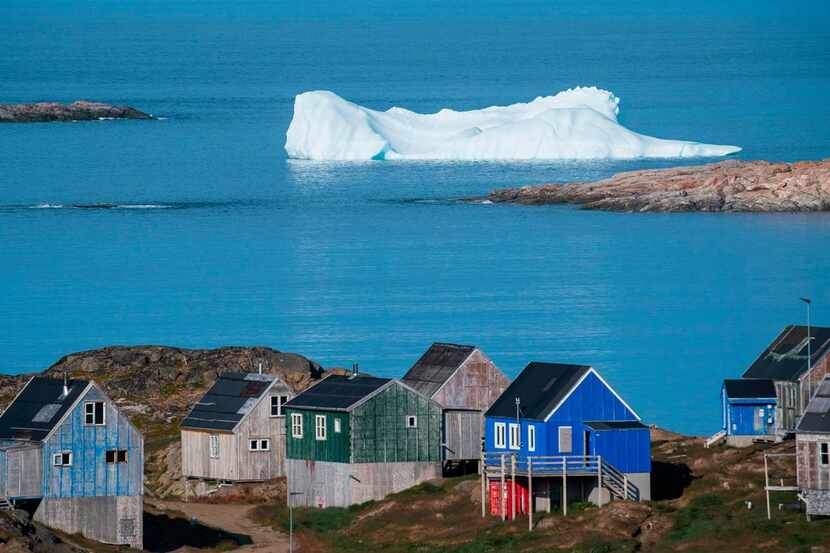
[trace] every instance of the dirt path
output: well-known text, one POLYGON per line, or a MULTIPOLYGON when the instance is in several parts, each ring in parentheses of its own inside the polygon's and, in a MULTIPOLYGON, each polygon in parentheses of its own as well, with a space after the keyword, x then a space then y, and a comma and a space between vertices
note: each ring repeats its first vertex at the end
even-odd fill
POLYGON ((206 504, 160 501, 155 503, 160 507, 185 513, 189 517, 194 517, 202 524, 226 531, 231 533, 249 536, 254 543, 242 546, 233 551, 255 551, 259 553, 288 553, 288 536, 267 526, 261 526, 252 521, 248 515, 254 506, 250 505, 228 504, 206 504))

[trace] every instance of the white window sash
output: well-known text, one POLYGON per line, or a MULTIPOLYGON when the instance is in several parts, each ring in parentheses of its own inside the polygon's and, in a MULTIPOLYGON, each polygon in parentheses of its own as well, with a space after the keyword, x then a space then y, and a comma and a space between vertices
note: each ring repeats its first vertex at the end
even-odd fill
POLYGON ((505 423, 494 423, 494 446, 497 448, 503 449, 506 447, 505 438, 505 423))
POLYGON ((321 441, 326 440, 326 415, 315 415, 315 439, 321 441))
POLYGON ((409 415, 407 416, 406 417, 405 422, 406 428, 417 428, 417 416, 409 415))
POLYGON ((528 451, 535 451, 536 447, 536 428, 532 425, 528 425, 528 451))
POLYGON ((84 404, 84 426, 106 426, 106 406, 104 401, 86 401, 84 404), (102 404, 101 413, 101 422, 96 422, 96 404, 102 404), (90 417, 91 417, 92 422, 88 422, 90 417))
POLYGON ((341 420, 336 418, 333 422, 334 422, 334 432, 336 433, 340 433, 341 431, 341 420))
POLYGON ((219 459, 219 443, 218 436, 214 435, 209 435, 209 457, 213 459, 219 459))
POLYGON ((303 439, 303 415, 299 413, 295 413, 291 415, 292 427, 292 437, 298 439, 303 439))
POLYGON ((518 450, 521 446, 520 439, 520 425, 516 423, 511 423, 509 426, 509 448, 514 450, 518 450))

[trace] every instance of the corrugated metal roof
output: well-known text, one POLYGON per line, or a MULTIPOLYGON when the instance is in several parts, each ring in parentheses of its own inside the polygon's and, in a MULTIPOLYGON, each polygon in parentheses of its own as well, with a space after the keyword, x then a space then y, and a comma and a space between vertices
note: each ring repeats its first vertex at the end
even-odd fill
POLYGON ((727 397, 733 399, 776 399, 776 391, 774 381, 769 379, 728 379, 723 381, 727 397))
POLYGON ((89 384, 87 380, 68 380, 69 394, 64 396, 63 392, 64 380, 42 377, 35 377, 30 381, 13 402, 3 413, 0 417, 0 439, 39 441, 43 440, 59 422, 63 416, 89 384))
MULTIPOLYGON (((805 373, 808 367, 807 352, 807 326, 791 325, 785 328, 749 368, 743 374, 743 378, 751 378, 781 380, 795 380, 805 373)), ((830 328, 824 327, 811 327, 812 347, 811 356, 814 365, 830 350, 830 328)))
POLYGON ((275 379, 272 375, 253 373, 226 372, 219 375, 216 381, 206 394, 196 403, 191 411, 181 424, 182 428, 206 430, 232 431, 236 426, 254 407, 275 379))
POLYGON ((337 375, 333 375, 324 379, 288 401, 286 407, 346 410, 390 381, 392 379, 364 376, 349 377, 337 375))
POLYGON ((486 416, 503 417, 516 417, 516 398, 520 398, 520 409, 522 418, 543 419, 568 393, 579 380, 584 375, 590 370, 590 366, 532 362, 523 370, 485 414, 486 416))
POLYGON ((798 424, 796 432, 818 433, 826 433, 830 434, 830 376, 826 376, 819 386, 818 389, 810 401, 798 424))
POLYGON ((475 350, 475 346, 451 344, 447 343, 434 343, 421 357, 406 374, 401 381, 427 397, 432 397, 438 390, 454 373, 475 350))
POLYGON ((608 430, 643 429, 649 428, 648 426, 639 421, 586 421, 584 424, 590 428, 597 431, 608 430))

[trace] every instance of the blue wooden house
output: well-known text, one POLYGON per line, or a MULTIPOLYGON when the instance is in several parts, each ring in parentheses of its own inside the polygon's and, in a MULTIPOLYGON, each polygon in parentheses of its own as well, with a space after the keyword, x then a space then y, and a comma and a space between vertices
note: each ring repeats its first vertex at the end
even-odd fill
POLYGON ((775 382, 768 379, 726 379, 723 384, 721 392, 722 410, 722 428, 726 435, 727 442, 731 445, 747 445, 758 439, 777 439, 777 430, 776 411, 777 403, 775 382))
POLYGON ((7 505, 28 501, 36 505, 34 519, 50 527, 72 534, 79 534, 104 543, 129 545, 136 548, 143 547, 143 437, 98 385, 90 381, 33 377, 0 416, 0 504, 7 505))
POLYGON ((650 429, 640 422, 640 417, 594 368, 588 366, 532 362, 524 369, 485 414, 485 477, 490 480, 491 514, 504 511, 492 503, 505 496, 504 482, 511 483, 511 495, 518 496, 516 489, 524 490, 529 500, 524 509, 549 508, 554 501, 565 509, 568 501, 589 500, 600 504, 613 498, 650 500, 650 429), (501 493, 495 480, 502 481, 501 493))

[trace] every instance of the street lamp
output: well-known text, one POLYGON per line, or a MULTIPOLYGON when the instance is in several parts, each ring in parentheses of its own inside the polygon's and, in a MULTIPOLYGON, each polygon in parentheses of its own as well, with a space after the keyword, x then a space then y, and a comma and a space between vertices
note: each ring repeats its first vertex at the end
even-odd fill
POLYGON ((293 553, 293 504, 292 497, 297 496, 304 495, 304 492, 289 492, 288 502, 289 512, 289 553, 293 553))
POLYGON ((811 396, 811 366, 811 343, 812 339, 811 334, 811 300, 805 297, 801 297, 800 300, 806 304, 807 320, 807 372, 808 394, 808 401, 811 396))

